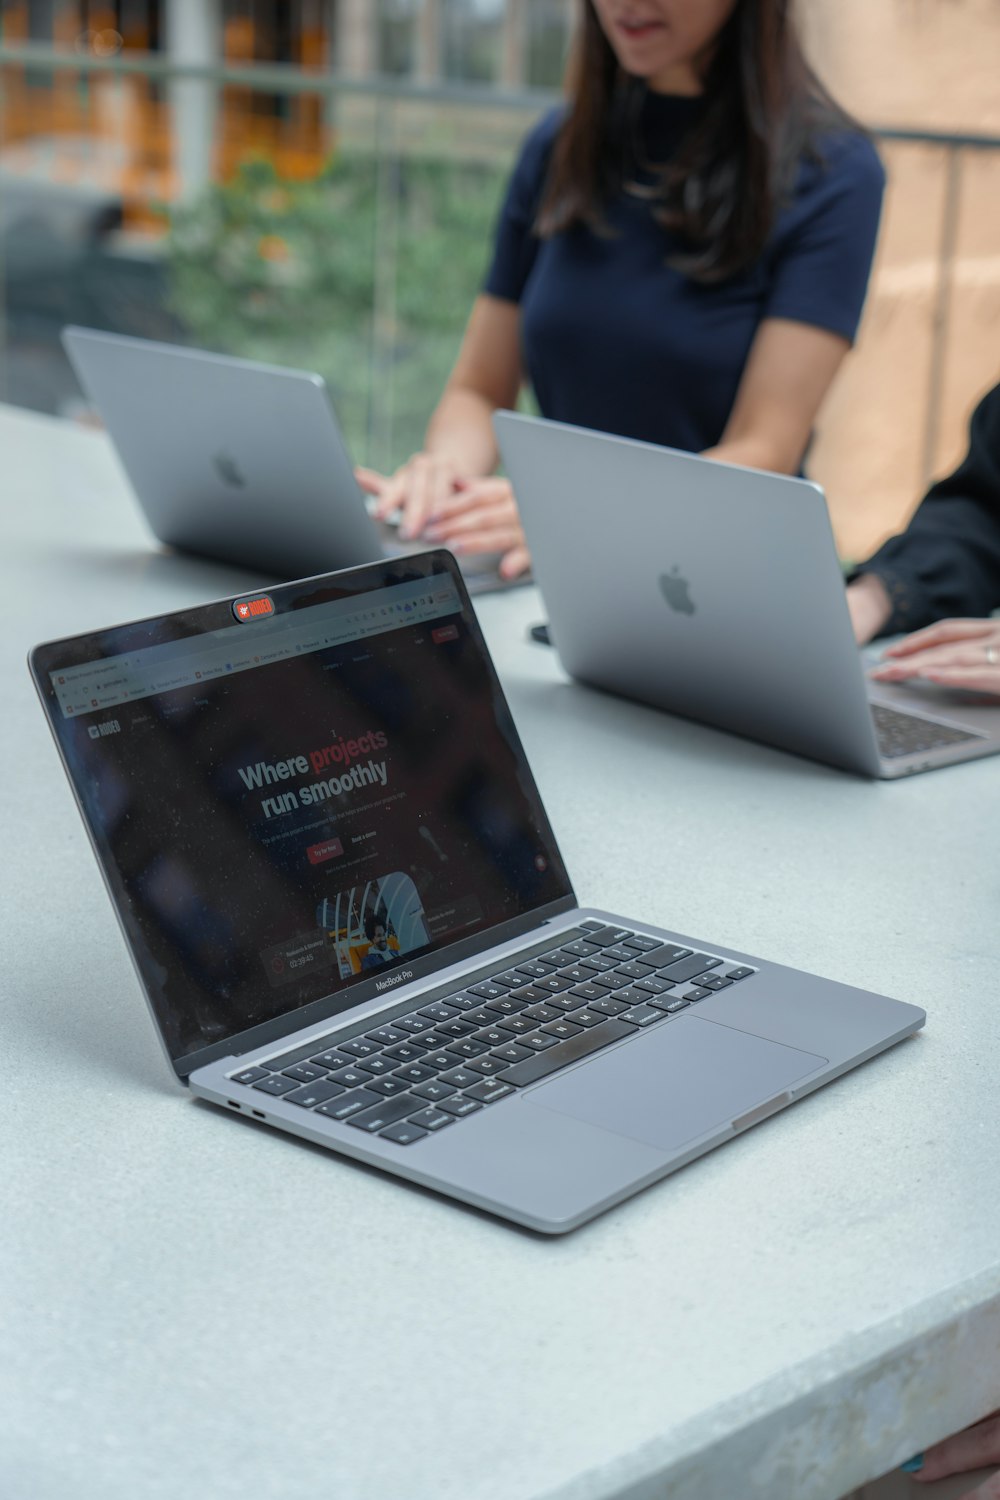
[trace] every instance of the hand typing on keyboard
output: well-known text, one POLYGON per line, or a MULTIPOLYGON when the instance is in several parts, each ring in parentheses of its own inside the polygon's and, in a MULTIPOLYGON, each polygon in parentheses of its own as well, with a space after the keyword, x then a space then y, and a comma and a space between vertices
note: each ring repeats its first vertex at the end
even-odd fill
POLYGON ((993 619, 948 619, 914 633, 888 649, 881 663, 870 671, 871 678, 892 683, 921 677, 936 684, 1000 696, 1000 621, 993 619))

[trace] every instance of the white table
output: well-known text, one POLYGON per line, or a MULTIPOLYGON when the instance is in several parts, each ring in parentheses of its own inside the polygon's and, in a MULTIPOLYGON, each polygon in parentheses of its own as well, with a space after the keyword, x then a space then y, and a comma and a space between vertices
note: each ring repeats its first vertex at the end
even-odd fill
POLYGON ((543 616, 534 590, 481 600, 480 615, 581 900, 917 1002, 929 1011, 927 1031, 563 1240, 541 1239, 191 1101, 168 1074, 23 662, 35 641, 247 588, 247 575, 154 553, 103 435, 0 408, 0 488, 4 534, 2 1015, 4 1078, 0 1259, 0 1492, 12 1500, 281 1500, 301 1493, 370 1500, 830 1500, 1000 1404, 1000 962, 997 825, 1000 762, 989 760, 891 785, 866 782, 570 685, 550 651, 526 641, 525 626, 543 616))

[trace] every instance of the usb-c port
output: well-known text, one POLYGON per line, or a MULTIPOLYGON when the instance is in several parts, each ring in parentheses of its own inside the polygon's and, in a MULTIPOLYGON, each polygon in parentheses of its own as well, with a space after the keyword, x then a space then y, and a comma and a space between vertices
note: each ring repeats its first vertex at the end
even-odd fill
POLYGON ((251 1110, 252 1115, 258 1119, 265 1120, 267 1116, 263 1113, 256 1110, 251 1110))
POLYGON ((236 1102, 231 1100, 227 1100, 227 1104, 231 1107, 237 1110, 241 1110, 241 1105, 236 1102))

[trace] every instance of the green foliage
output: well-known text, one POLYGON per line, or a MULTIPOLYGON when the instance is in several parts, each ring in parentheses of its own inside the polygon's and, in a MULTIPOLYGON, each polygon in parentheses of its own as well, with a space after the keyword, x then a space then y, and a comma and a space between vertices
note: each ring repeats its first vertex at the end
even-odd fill
POLYGON ((506 172, 501 167, 343 153, 314 181, 283 181, 268 161, 248 162, 231 182, 214 186, 195 204, 171 209, 166 245, 169 302, 195 344, 249 358, 318 371, 326 380, 355 459, 389 470, 421 444, 426 422, 450 371, 468 312, 486 267, 492 228, 506 172))

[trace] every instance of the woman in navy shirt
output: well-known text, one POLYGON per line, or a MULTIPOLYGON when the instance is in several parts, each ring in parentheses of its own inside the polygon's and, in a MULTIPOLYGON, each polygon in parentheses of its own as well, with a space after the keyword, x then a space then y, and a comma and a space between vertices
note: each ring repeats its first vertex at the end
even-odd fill
POLYGON ((490 423, 495 409, 514 406, 523 382, 532 384, 543 416, 779 472, 799 472, 817 410, 854 336, 865 296, 885 179, 871 141, 834 105, 805 62, 794 27, 791 0, 583 0, 582 27, 571 67, 570 103, 542 119, 525 141, 499 220, 492 266, 473 308, 456 365, 429 425, 425 448, 390 478, 358 471, 384 517, 403 506, 402 534, 463 552, 501 552, 503 574, 514 577, 529 561, 508 481, 493 476, 498 456, 490 423))

